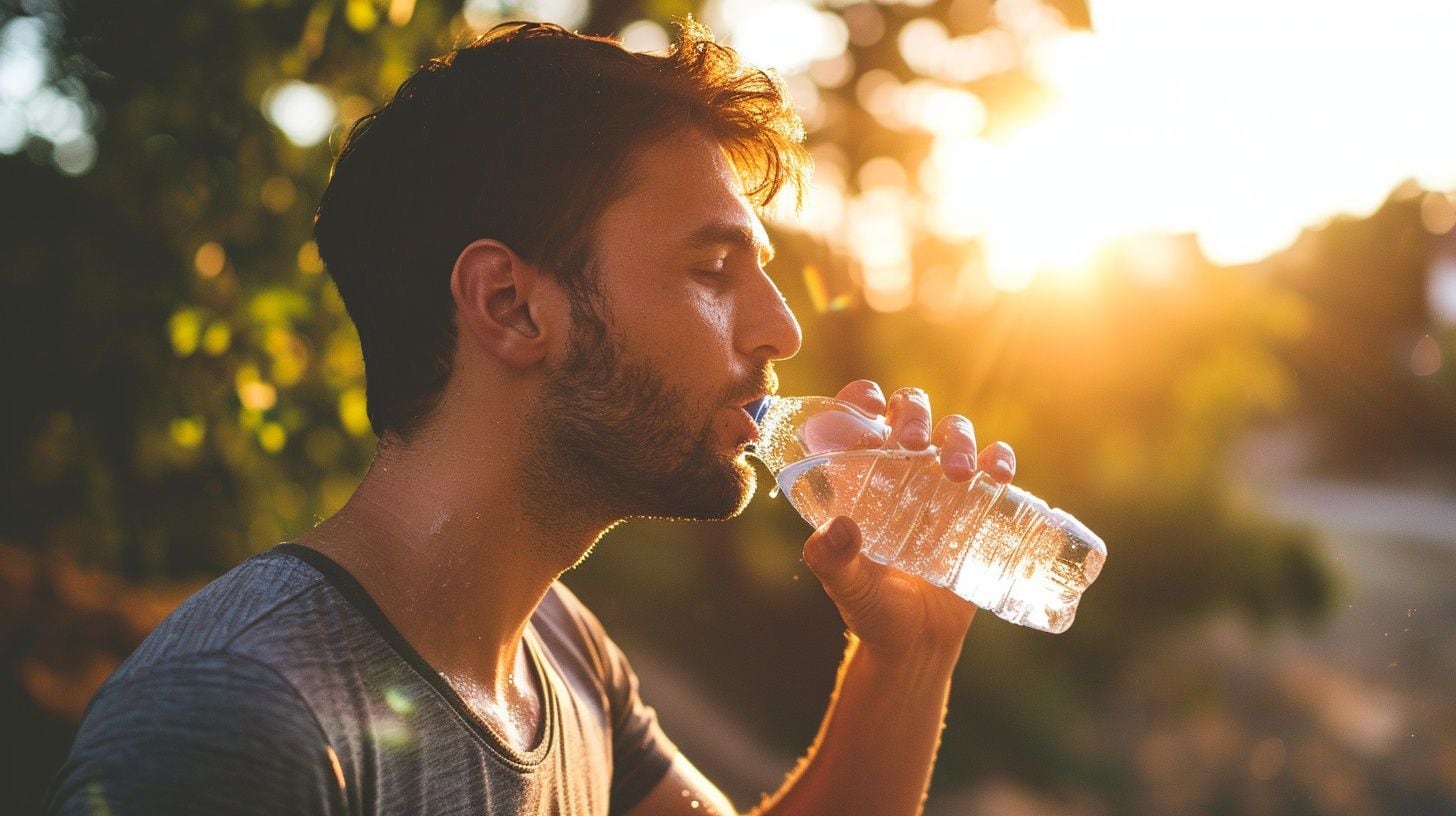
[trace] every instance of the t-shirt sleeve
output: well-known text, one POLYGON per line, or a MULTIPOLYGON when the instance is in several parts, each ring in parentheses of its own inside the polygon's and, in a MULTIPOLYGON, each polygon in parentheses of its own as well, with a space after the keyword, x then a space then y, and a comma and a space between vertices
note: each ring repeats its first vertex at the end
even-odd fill
POLYGON ((560 601, 579 627, 594 655, 609 710, 612 738, 613 764, 609 811, 612 816, 623 814, 642 801, 666 775, 678 753, 678 749, 663 732, 654 709, 641 698, 638 677, 625 654, 610 637, 596 617, 563 585, 558 583, 555 588, 560 601))
POLYGON ((639 680, 621 649, 603 632, 602 641, 607 672, 607 691, 611 706, 614 764, 610 812, 613 816, 624 813, 645 798, 667 773, 678 751, 662 731, 654 709, 643 701, 639 692, 639 680))
POLYGON ((271 669, 246 657, 219 653, 170 662, 104 687, 89 708, 67 761, 51 785, 49 812, 60 814, 206 813, 211 814, 342 814, 344 807, 337 762, 313 713, 291 685, 271 669))

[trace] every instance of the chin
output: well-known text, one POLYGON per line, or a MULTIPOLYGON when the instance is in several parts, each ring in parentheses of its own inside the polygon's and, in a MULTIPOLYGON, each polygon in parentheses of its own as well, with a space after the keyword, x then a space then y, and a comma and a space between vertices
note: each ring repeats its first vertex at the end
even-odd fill
POLYGON ((756 491, 756 470, 739 456, 711 472, 691 479, 674 479, 671 484, 664 484, 655 507, 646 512, 633 515, 639 517, 702 521, 718 521, 732 519, 743 512, 756 491))

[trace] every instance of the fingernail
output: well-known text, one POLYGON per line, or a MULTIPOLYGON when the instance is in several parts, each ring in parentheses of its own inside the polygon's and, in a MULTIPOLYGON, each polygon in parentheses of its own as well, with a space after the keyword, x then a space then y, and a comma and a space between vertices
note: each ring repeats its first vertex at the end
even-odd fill
POLYGON ((830 521, 826 532, 833 551, 842 555, 849 551, 854 546, 854 536, 850 526, 853 522, 844 517, 837 517, 830 521))
POLYGON ((1008 477, 1014 473, 1014 461, 1012 457, 1003 455, 996 459, 1002 470, 1008 477))
POLYGON ((922 442, 929 443, 929 426, 924 420, 913 420, 906 428, 906 434, 909 439, 918 443, 922 442))
POLYGON ((949 463, 955 468, 963 471, 968 475, 974 472, 974 468, 969 455, 965 453, 954 453, 949 458, 949 463))

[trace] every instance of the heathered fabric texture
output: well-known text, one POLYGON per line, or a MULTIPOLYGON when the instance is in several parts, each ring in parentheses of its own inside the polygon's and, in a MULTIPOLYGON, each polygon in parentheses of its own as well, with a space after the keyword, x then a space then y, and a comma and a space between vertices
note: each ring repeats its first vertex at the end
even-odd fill
POLYGON ((156 629, 99 690, 89 707, 67 762, 52 785, 51 810, 64 814, 132 813, 524 814, 562 816, 621 814, 637 803, 665 776, 676 750, 662 733, 652 709, 641 702, 631 666, 588 610, 562 585, 553 586, 527 627, 528 658, 543 690, 544 727, 538 745, 525 753, 513 749, 472 712, 391 625, 358 583, 335 563, 310 548, 287 544, 250 559, 193 596, 156 629))

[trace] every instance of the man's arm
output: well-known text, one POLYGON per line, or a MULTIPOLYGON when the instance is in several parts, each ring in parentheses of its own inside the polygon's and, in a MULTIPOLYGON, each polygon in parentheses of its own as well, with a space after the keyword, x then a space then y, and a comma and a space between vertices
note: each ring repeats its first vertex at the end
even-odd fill
MULTIPOLYGON (((781 788, 753 811, 760 816, 848 814, 871 816, 910 816, 921 811, 938 749, 952 674, 975 608, 952 593, 862 556, 859 528, 849 519, 838 517, 816 530, 806 543, 803 557, 837 605, 850 633, 850 641, 828 709, 815 742, 781 788)), ((728 800, 685 760, 679 759, 665 778, 630 816, 735 812, 728 800)), ((969 461, 1005 482, 1015 473, 1011 449, 998 443, 977 454, 973 432, 964 417, 948 416, 938 424, 932 439, 940 446, 947 477, 965 482, 971 473, 969 461)), ((932 441, 929 407, 923 393, 896 392, 888 412, 902 446, 921 450, 932 441)), ((861 381, 846 387, 838 396, 876 412, 886 408, 877 386, 861 381)))
MULTIPOLYGON (((951 678, 965 628, 941 645, 911 645, 897 653, 881 653, 852 634, 834 692, 816 740, 781 788, 753 812, 759 816, 850 814, 857 816, 895 816, 918 813, 923 804, 940 739, 951 678)), ((805 547, 806 558, 820 578, 847 589, 860 581, 861 600, 870 605, 889 602, 874 598, 876 581, 919 580, 904 576, 872 575, 887 568, 858 555, 859 534, 851 521, 840 518, 817 531, 805 547), (832 539, 843 534, 847 543, 837 546, 832 539)), ((667 816, 671 814, 736 814, 732 804, 686 759, 679 757, 663 781, 631 812, 631 816, 667 816)), ((949 592, 926 585, 948 597, 933 600, 951 607, 949 617, 969 623, 975 608, 949 592)))

